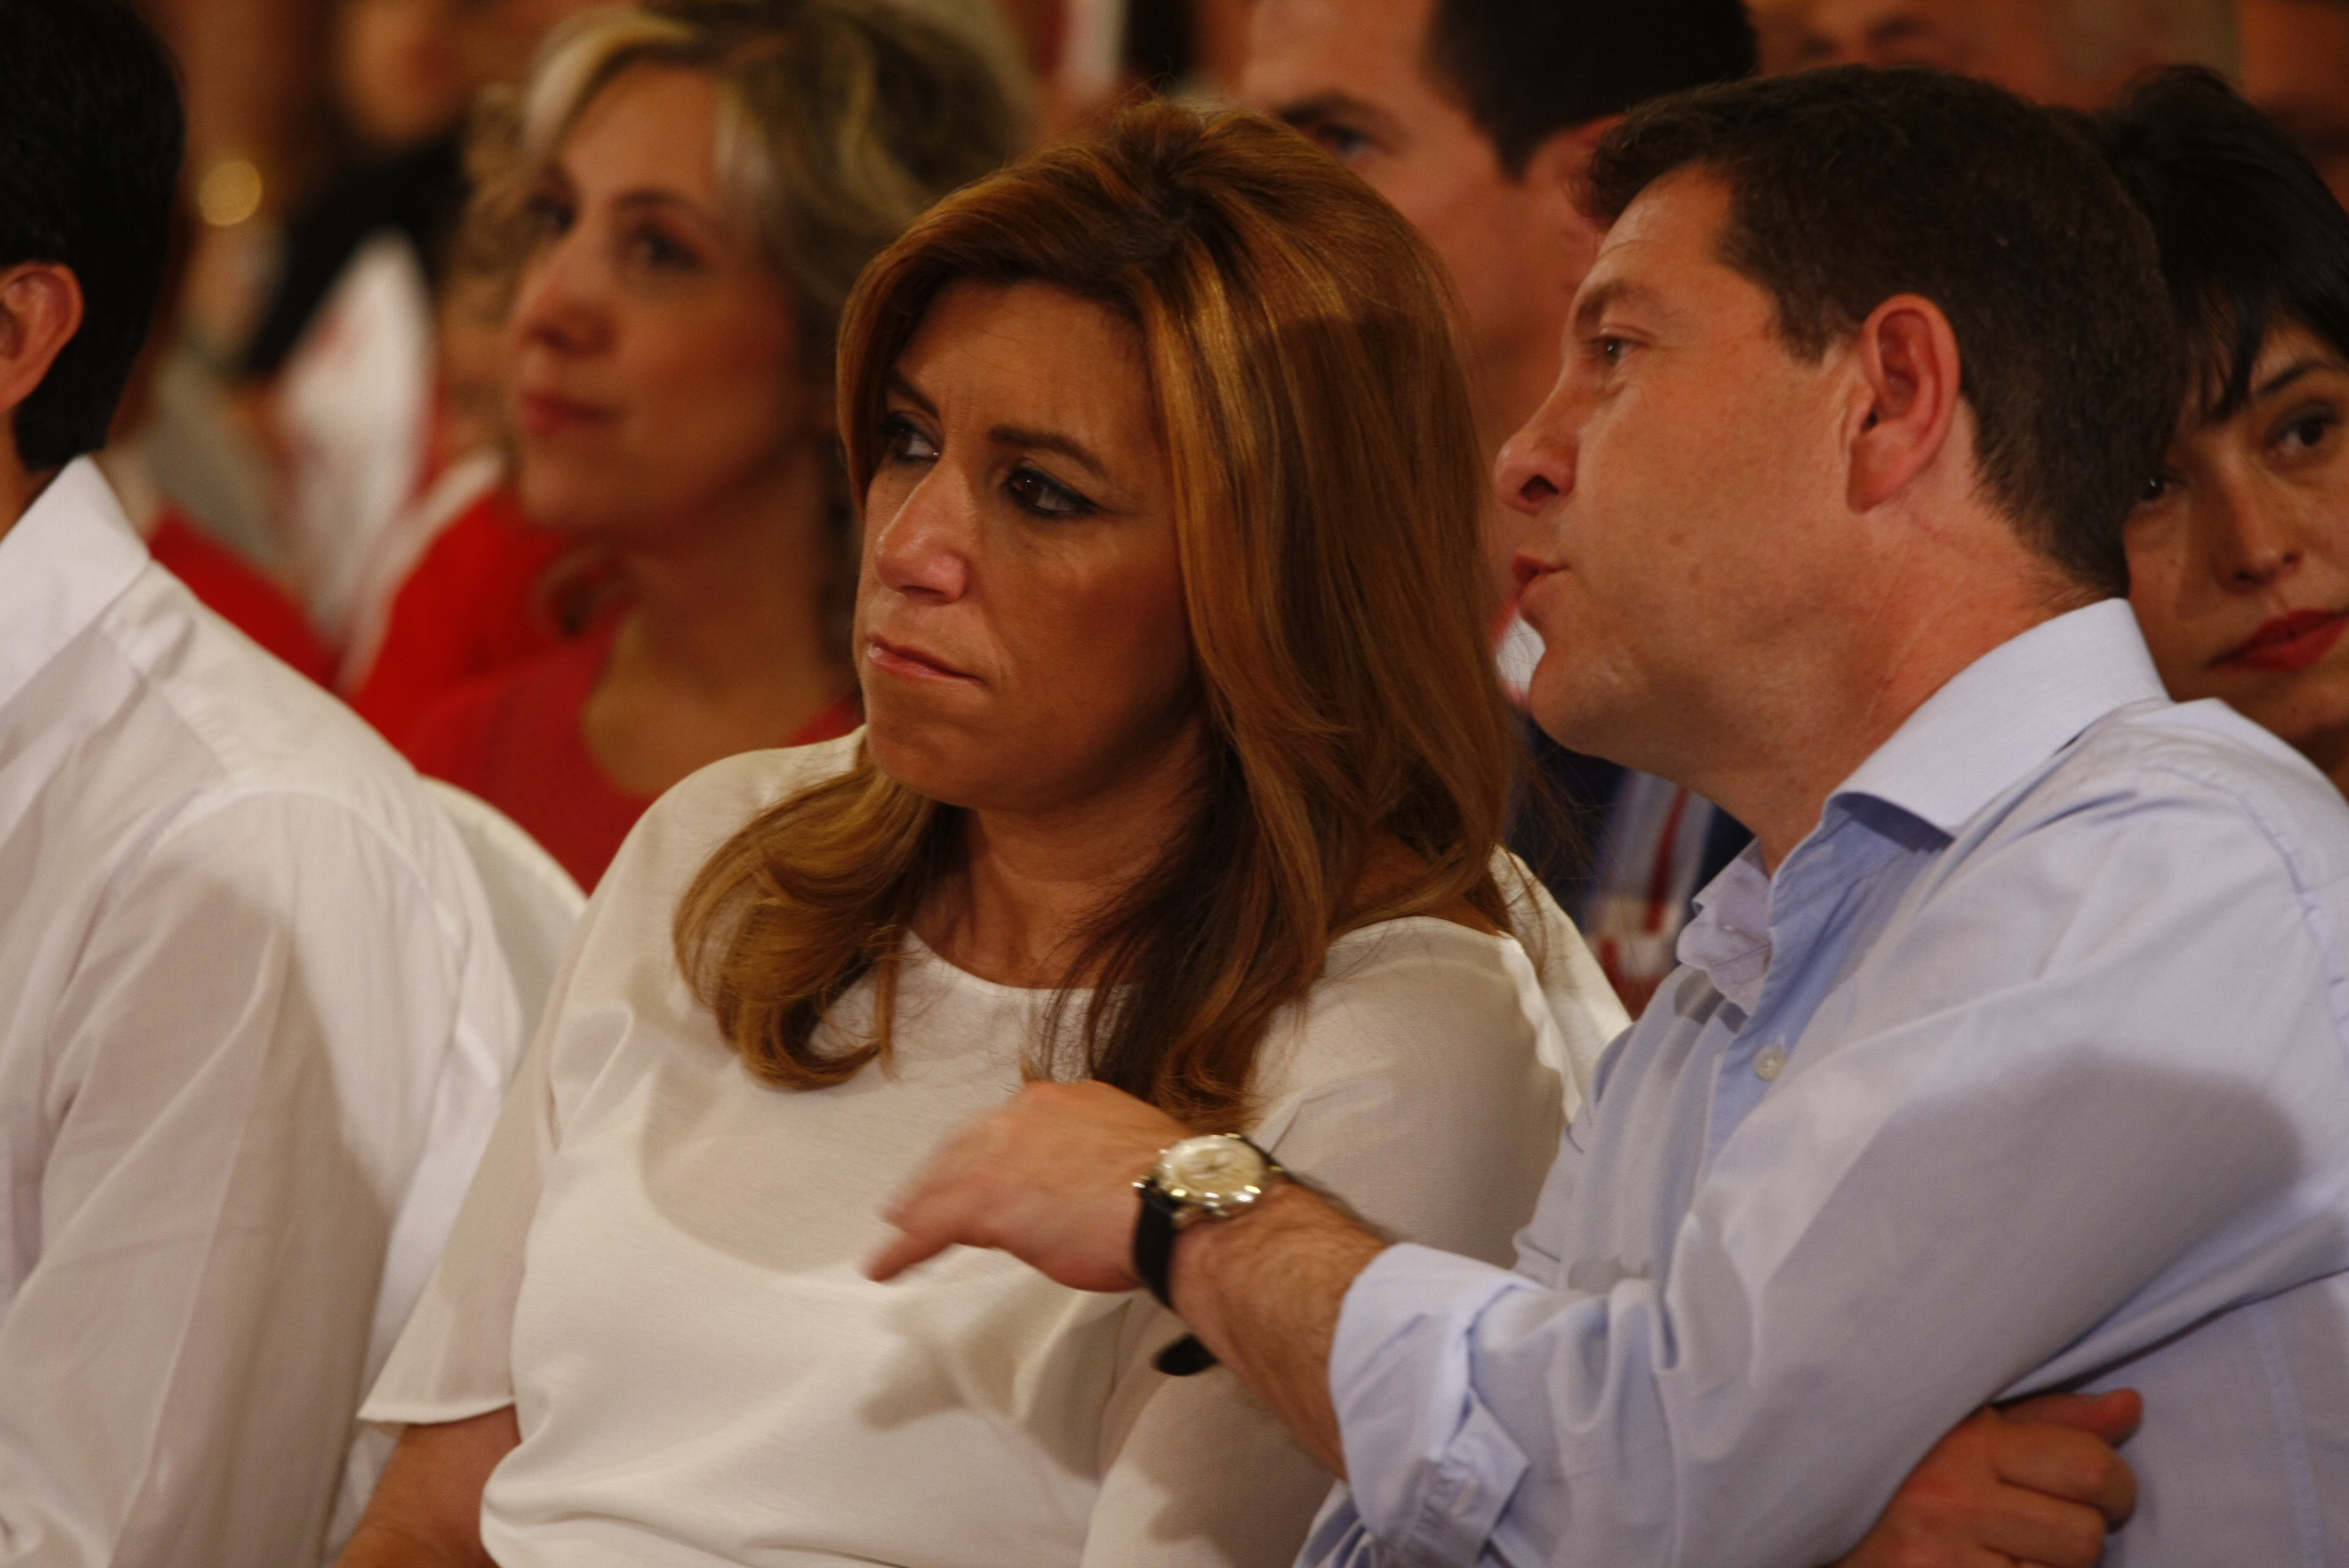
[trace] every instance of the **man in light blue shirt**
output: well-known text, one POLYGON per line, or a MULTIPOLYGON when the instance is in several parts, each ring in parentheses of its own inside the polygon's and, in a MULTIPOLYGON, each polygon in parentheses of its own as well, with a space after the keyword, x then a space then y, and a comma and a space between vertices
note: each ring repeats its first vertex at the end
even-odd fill
MULTIPOLYGON (((1613 226, 1577 303, 1560 387, 1501 459, 1497 486, 1547 531, 1519 562, 1527 613, 1548 641, 1532 706, 1564 741, 1697 789, 1755 828, 1756 844, 1706 890, 1657 1001, 1609 1054, 1509 1272, 1370 1235, 1319 1195, 1258 1172, 1261 1201, 1176 1214, 1171 1297, 1200 1337, 1345 1477, 1304 1554, 1312 1564, 1674 1563, 1800 1568, 1850 1550, 1936 1439, 1981 1404, 2047 1389, 2140 1389, 2139 1509, 2105 1560, 2140 1566, 2349 1561, 2349 805, 2293 752, 2220 705, 2168 702, 2126 603, 2120 531, 2174 417, 2178 371, 2149 235, 2092 153, 2053 119, 1993 88, 1922 72, 1834 71, 1693 93, 1634 113, 1593 163, 1591 205, 1613 226)), ((1007 1247, 1071 1284, 1159 1284, 1118 1181, 1146 1175, 1162 1210, 1184 1129, 1101 1086, 1043 1086, 956 1145, 899 1209, 886 1273, 954 1241, 1007 1247)))

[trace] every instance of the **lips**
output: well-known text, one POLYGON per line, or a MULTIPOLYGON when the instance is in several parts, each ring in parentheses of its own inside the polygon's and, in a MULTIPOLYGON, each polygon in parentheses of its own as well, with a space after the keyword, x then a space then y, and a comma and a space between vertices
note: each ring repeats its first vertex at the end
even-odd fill
POLYGON ((1512 577, 1521 595, 1541 579, 1563 569, 1561 564, 1536 555, 1528 552, 1518 552, 1513 556, 1510 568, 1512 577))
POLYGON ((893 642, 869 634, 866 640, 866 661, 876 669, 908 679, 939 683, 976 683, 977 677, 934 655, 908 645, 893 642))
POLYGON ((516 398, 517 419, 526 434, 540 438, 605 427, 616 418, 616 412, 604 407, 543 391, 523 391, 516 398))
POLYGON ((2308 668, 2328 655, 2349 627, 2349 613, 2305 610, 2273 618, 2260 627, 2245 644, 2221 655, 2215 663, 2220 665, 2271 673, 2294 673, 2308 668))

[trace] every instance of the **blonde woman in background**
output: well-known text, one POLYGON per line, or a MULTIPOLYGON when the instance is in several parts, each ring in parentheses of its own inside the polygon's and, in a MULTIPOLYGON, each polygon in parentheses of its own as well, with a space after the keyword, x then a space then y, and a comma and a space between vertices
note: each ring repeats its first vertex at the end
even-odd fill
POLYGON ((552 36, 505 138, 488 148, 481 226, 518 251, 518 286, 510 327, 518 498, 524 514, 608 554, 617 605, 569 643, 450 692, 395 738, 419 769, 484 797, 518 820, 591 889, 644 807, 690 771, 731 752, 841 735, 858 722, 844 630, 854 551, 832 412, 831 362, 840 308, 863 265, 939 195, 1001 163, 1019 139, 1021 110, 1003 57, 924 12, 843 0, 677 0, 578 16, 552 36))
POLYGON ((843 329, 842 423, 866 532, 854 645, 869 727, 832 744, 737 757, 696 775, 653 809, 606 877, 441 1268, 367 1411, 407 1431, 346 1563, 1029 1565, 1286 1564, 1330 1480, 1222 1369, 1177 1379, 1153 1366, 1183 1328, 1148 1296, 1089 1297, 976 1251, 885 1287, 859 1272, 887 1233, 880 1210, 939 1134, 1039 1076, 1118 1083, 1209 1130, 1245 1130, 1295 1171, 1336 1183, 1399 1233, 1497 1261, 1527 1212, 1566 1109, 1622 1015, 1571 928, 1498 844, 1516 746, 1484 642, 1476 439, 1434 263, 1405 222, 1307 142, 1266 122, 1153 108, 952 197, 875 263, 843 329))

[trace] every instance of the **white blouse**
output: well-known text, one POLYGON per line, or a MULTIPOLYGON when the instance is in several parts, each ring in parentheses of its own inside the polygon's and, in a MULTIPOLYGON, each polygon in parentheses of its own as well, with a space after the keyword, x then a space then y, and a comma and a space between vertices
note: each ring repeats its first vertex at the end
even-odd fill
MULTIPOLYGON (((1288 1563, 1330 1480, 1225 1370, 1170 1380, 1148 1364, 1183 1328, 1144 1295, 1092 1295, 1058 1286, 1003 1254, 959 1249, 887 1285, 860 1273, 889 1233, 879 1211, 945 1134, 1016 1091, 1048 995, 988 984, 914 944, 902 975, 892 1066, 819 1091, 780 1090, 756 1082, 689 995, 672 955, 671 923, 679 895, 714 849, 761 808, 851 765, 862 738, 731 758, 690 778, 648 811, 602 882, 441 1264, 364 1413, 377 1422, 445 1422, 514 1404, 523 1439, 487 1484, 482 1538, 502 1565, 897 1563, 930 1568, 1288 1563)), ((1260 1058, 1258 1141, 1398 1233, 1501 1263, 1535 1200, 1567 1109, 1558 1067, 1578 1089, 1621 1015, 1572 929, 1545 899, 1528 903, 1542 964, 1515 940, 1424 917, 1387 923, 1334 944, 1319 987, 1274 1028, 1260 1058)), ((870 981, 824 1026, 869 1019, 870 981)))

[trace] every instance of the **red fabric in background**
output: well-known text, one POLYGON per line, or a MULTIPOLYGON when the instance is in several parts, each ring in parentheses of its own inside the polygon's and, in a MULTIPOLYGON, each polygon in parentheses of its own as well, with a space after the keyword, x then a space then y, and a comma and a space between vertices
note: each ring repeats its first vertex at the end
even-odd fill
POLYGON ((530 523, 506 486, 487 490, 435 537, 395 597, 382 645, 350 701, 356 711, 395 741, 404 737, 436 700, 471 680, 497 672, 559 646, 563 641, 542 603, 542 583, 550 567, 572 544, 564 535, 530 523))
MULTIPOLYGON (((433 704, 401 740, 401 748, 419 771, 458 785, 494 805, 532 834, 586 890, 592 891, 652 798, 624 792, 610 780, 590 752, 584 732, 584 708, 607 661, 619 621, 616 617, 588 634, 502 672, 461 685, 433 704)), ((781 744, 807 745, 848 733, 863 721, 853 695, 823 711, 781 744)))
POLYGON ((205 604, 272 655, 317 683, 332 689, 335 662, 290 593, 207 534, 181 511, 166 504, 148 544, 153 559, 178 578, 205 604))

